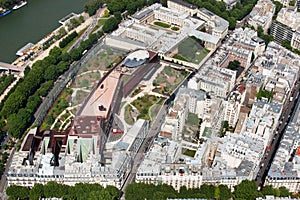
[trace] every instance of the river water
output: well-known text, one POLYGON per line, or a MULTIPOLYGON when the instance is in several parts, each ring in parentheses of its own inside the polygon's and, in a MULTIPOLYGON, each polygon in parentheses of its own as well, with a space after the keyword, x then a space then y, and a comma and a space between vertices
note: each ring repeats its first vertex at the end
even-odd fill
POLYGON ((72 12, 77 13, 82 13, 85 2, 90 0, 28 0, 28 4, 4 17, 0 17, 0 61, 10 63, 17 58, 16 53, 19 49, 28 43, 36 43, 45 36, 49 33, 55 29, 60 26, 58 21, 65 16, 72 12))

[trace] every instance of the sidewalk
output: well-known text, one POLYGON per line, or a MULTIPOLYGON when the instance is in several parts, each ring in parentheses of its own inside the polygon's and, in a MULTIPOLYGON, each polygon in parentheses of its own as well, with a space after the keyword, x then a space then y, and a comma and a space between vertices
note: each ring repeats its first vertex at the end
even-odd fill
MULTIPOLYGON (((50 50, 56 46, 59 47, 59 44, 67 35, 66 36, 62 38, 54 43, 47 49, 41 53, 41 54, 28 64, 30 66, 38 60, 42 60, 43 59, 49 55, 50 50)), ((72 33, 70 32, 76 31, 78 33, 84 29, 88 26, 91 25, 92 21, 93 21, 92 17, 89 17, 89 18, 84 21, 86 22, 84 22, 80 25, 74 29, 67 33, 72 33)))

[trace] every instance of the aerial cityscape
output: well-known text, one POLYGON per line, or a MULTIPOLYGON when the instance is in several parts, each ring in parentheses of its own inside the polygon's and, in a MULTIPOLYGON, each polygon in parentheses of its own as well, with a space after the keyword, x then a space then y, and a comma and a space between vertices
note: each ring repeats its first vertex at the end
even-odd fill
MULTIPOLYGON (((163 0, 159 1, 129 0, 74 0, 73 10, 81 6, 81 12, 65 12, 60 7, 56 28, 46 34, 37 30, 40 35, 39 41, 22 41, 18 38, 19 43, 0 51, 0 90, 0 199, 74 199, 127 200, 162 199, 166 200, 201 199, 289 200, 300 199, 300 0, 163 0)), ((26 9, 32 12, 39 1, 0 0, 0 23, 8 27, 10 17, 26 16, 26 9)), ((63 0, 68 7, 73 1, 63 0)), ((22 27, 18 36, 22 39, 22 27)))

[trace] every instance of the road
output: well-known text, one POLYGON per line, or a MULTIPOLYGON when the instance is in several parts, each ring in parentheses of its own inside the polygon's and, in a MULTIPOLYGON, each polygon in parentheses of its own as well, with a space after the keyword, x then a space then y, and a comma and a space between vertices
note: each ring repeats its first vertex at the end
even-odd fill
POLYGON ((12 150, 11 154, 10 154, 5 166, 5 170, 1 178, 0 185, 0 199, 5 200, 3 199, 8 199, 8 198, 4 192, 4 190, 6 187, 7 186, 6 175, 8 172, 9 167, 11 164, 13 156, 15 152, 16 144, 15 146, 12 150))
POLYGON ((299 83, 293 88, 295 88, 292 101, 289 101, 289 97, 284 105, 283 112, 280 118, 280 123, 278 127, 277 128, 272 141, 270 145, 272 147, 268 149, 268 150, 264 155, 262 160, 260 164, 260 168, 256 178, 256 182, 259 187, 263 186, 266 177, 271 164, 276 153, 276 151, 279 146, 282 137, 288 124, 291 119, 291 117, 296 110, 297 109, 294 109, 298 101, 300 101, 299 97, 299 93, 300 85, 299 83))
MULTIPOLYGON (((136 155, 133 159, 133 166, 131 172, 127 178, 125 182, 122 187, 122 191, 125 192, 125 189, 127 185, 134 181, 137 170, 141 163, 143 154, 145 153, 152 144, 154 140, 154 139, 158 134, 160 131, 161 126, 164 119, 167 113, 169 105, 168 104, 164 104, 161 108, 157 115, 157 116, 151 127, 147 136, 143 142, 142 143, 136 155)), ((122 200, 124 197, 123 195, 122 200)))
POLYGON ((77 48, 79 47, 81 42, 87 39, 90 34, 91 33, 98 23, 98 19, 102 16, 104 15, 104 11, 106 10, 106 7, 98 9, 96 14, 93 16, 92 17, 92 21, 89 25, 89 26, 79 38, 71 48, 69 48, 68 53, 72 50, 72 49, 77 48))

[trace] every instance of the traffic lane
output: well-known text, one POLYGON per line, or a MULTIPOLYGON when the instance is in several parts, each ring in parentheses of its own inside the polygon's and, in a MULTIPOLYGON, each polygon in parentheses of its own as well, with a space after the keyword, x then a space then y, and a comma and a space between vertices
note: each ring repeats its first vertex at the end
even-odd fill
POLYGON ((133 164, 132 169, 130 173, 124 183, 122 187, 122 191, 124 192, 127 185, 133 181, 134 181, 137 170, 143 160, 142 154, 143 156, 145 152, 146 152, 153 141, 155 137, 159 132, 157 130, 159 127, 159 123, 163 117, 165 117, 167 110, 168 105, 163 105, 157 116, 157 117, 154 121, 153 125, 150 128, 149 132, 147 136, 143 141, 136 155, 133 160, 133 164))
MULTIPOLYGON (((269 162, 272 162, 272 157, 274 158, 276 152, 273 151, 275 151, 275 147, 278 147, 279 145, 278 141, 280 136, 282 136, 284 131, 288 124, 288 122, 289 120, 290 122, 292 109, 296 106, 296 100, 298 100, 298 99, 294 97, 298 97, 299 90, 296 90, 297 92, 294 93, 293 98, 294 96, 293 101, 289 102, 287 108, 288 109, 285 109, 283 117, 282 116, 280 120, 282 121, 278 128, 277 127, 277 132, 274 136, 273 141, 272 139, 272 144, 274 144, 271 149, 268 153, 268 155, 263 157, 264 158, 263 161, 260 166, 262 166, 259 171, 260 176, 257 176, 256 178, 257 184, 261 186, 264 182, 271 163, 269 162)), ((297 89, 299 88, 299 85, 297 85, 297 89)))

